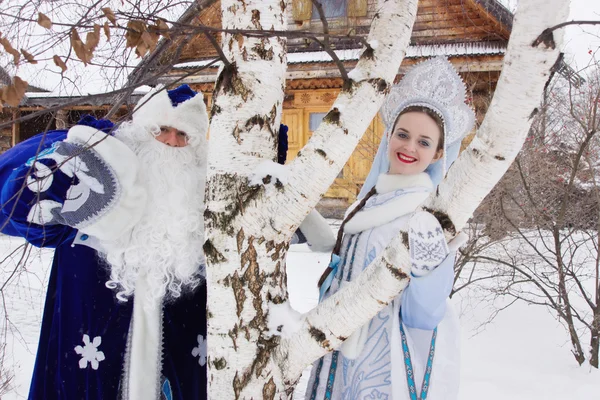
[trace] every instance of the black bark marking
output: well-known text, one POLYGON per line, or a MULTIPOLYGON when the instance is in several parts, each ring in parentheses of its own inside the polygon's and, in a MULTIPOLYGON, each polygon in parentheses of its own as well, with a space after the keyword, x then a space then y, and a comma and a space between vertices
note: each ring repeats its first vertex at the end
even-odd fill
POLYGON ((446 213, 428 208, 424 208, 425 211, 430 213, 437 219, 441 226, 443 230, 453 235, 457 234, 456 233, 456 229, 450 217, 446 213))
POLYGON ((269 381, 263 386, 263 400, 274 400, 276 392, 276 386, 274 382, 273 377, 271 377, 269 381))
POLYGON ((378 93, 383 94, 387 94, 389 91, 389 86, 386 80, 379 78, 375 79, 371 79, 367 81, 376 89, 378 93))
POLYGON ((241 253, 242 249, 243 242, 245 238, 245 236, 243 228, 240 228, 236 237, 237 241, 237 245, 238 253, 241 253))
POLYGON ((281 304, 285 302, 285 300, 284 298, 280 296, 276 296, 270 301, 274 304, 281 304))
POLYGON ((215 368, 215 369, 220 370, 224 369, 227 365, 227 363, 225 359, 224 358, 220 358, 214 361, 213 360, 213 364, 215 368))
POLYGON ((230 287, 231 285, 231 281, 230 276, 226 276, 228 277, 225 277, 223 281, 223 285, 226 287, 230 287))
POLYGON ((373 60, 374 58, 374 49, 370 46, 368 46, 363 52, 360 57, 360 59, 367 60, 373 60))
MULTIPOLYGON (((266 121, 270 118, 259 115, 254 115, 254 116, 247 120, 245 124, 245 126, 246 130, 250 130, 252 127, 258 125, 261 130, 266 126, 273 139, 277 136, 273 130, 271 125, 266 121)), ((276 147, 276 142, 275 145, 276 147)))
POLYGON ((228 335, 232 340, 234 351, 237 351, 237 339, 239 331, 238 325, 236 324, 235 324, 233 329, 228 332, 228 335))
POLYGON ((325 159, 327 159, 327 155, 326 152, 321 149, 317 149, 314 151, 325 159))
POLYGON ((408 279, 408 275, 404 273, 401 269, 397 268, 392 264, 384 260, 383 259, 383 262, 388 270, 393 274, 396 279, 400 281, 401 280, 408 279))
POLYGON ((238 74, 238 69, 236 63, 233 62, 223 68, 223 69, 217 80, 214 93, 230 93, 241 96, 245 103, 252 93, 244 84, 238 74))
POLYGON ((235 192, 235 200, 231 203, 222 211, 217 213, 207 208, 204 213, 207 229, 216 229, 230 236, 234 236, 236 233, 232 224, 234 220, 239 214, 243 214, 244 208, 254 201, 260 198, 264 191, 264 186, 260 185, 250 186, 247 178, 238 178, 231 174, 223 174, 213 178, 207 183, 207 187, 217 187, 232 188, 235 192))
POLYGON ((497 160, 501 161, 505 161, 506 159, 505 157, 497 155, 498 156, 493 157, 497 160))
POLYGON ((261 59, 266 60, 272 60, 274 56, 274 52, 272 46, 267 49, 267 47, 269 44, 269 40, 265 38, 263 38, 260 43, 257 43, 252 49, 261 59))
POLYGON ((345 80, 344 79, 342 86, 341 91, 346 93, 350 93, 353 91, 355 82, 351 79, 349 78, 345 80))
POLYGON ((260 11, 255 9, 251 11, 252 14, 251 21, 254 26, 257 30, 262 30, 262 27, 260 21, 260 11))
MULTIPOLYGON (((277 116, 277 107, 278 106, 274 105, 271 110, 269 114, 269 120, 271 124, 274 124, 277 116)), ((278 138, 278 134, 276 137, 278 138)))
POLYGON ((537 47, 541 44, 544 44, 545 47, 550 49, 554 49, 556 48, 556 44, 553 36, 553 32, 552 28, 546 28, 536 39, 532 44, 532 47, 537 47))
POLYGON ((269 175, 265 176, 262 180, 263 184, 267 185, 268 184, 271 182, 271 175, 269 175))
POLYGON ((263 302, 261 290, 264 285, 266 280, 265 273, 260 270, 260 267, 257 261, 257 253, 253 243, 255 239, 252 235, 247 239, 248 245, 246 250, 241 257, 241 270, 244 271, 242 278, 242 282, 250 291, 253 297, 252 302, 256 315, 248 325, 251 328, 262 331, 266 329, 265 316, 262 308, 263 302))
POLYGON ((211 119, 216 115, 221 113, 222 111, 222 110, 220 106, 216 104, 216 99, 213 99, 213 103, 211 109, 210 117, 211 119))
POLYGON ((471 148, 473 149, 471 150, 473 154, 476 159, 481 160, 483 158, 483 154, 482 153, 479 149, 475 148, 471 148))
POLYGON ((266 242, 265 247, 267 253, 271 251, 271 250, 275 248, 275 242, 272 240, 270 240, 266 242))
POLYGON ((231 286, 233 290, 234 295, 236 302, 236 311, 238 318, 240 317, 244 307, 244 303, 246 299, 245 289, 242 280, 238 274, 236 270, 231 280, 232 285, 231 286))
POLYGON ((236 141, 238 145, 242 143, 241 134, 240 136, 241 130, 237 125, 236 125, 232 133, 232 134, 236 141))
POLYGON ((235 399, 239 399, 240 393, 248 384, 254 372, 255 378, 260 378, 264 369, 270 360, 273 350, 279 345, 280 339, 279 337, 274 337, 267 339, 260 337, 257 342, 257 351, 256 356, 250 368, 240 377, 237 371, 234 377, 233 386, 235 395, 235 399))
POLYGON ((227 261, 225 257, 217 250, 209 239, 207 239, 204 244, 203 248, 206 258, 211 264, 215 264, 227 261))
POLYGON ((401 240, 404 246, 405 245, 407 248, 409 245, 409 236, 407 232, 401 232, 401 240))
POLYGON ((530 120, 534 118, 539 112, 539 110, 537 107, 533 109, 529 116, 529 118, 530 120))
POLYGON ((270 360, 272 351, 278 346, 280 341, 280 337, 276 336, 267 339, 262 337, 258 339, 257 348, 258 346, 257 356, 254 363, 255 371, 255 375, 257 379, 261 376, 264 369, 270 360))
POLYGON ((336 125, 341 126, 340 121, 340 112, 337 107, 335 107, 327 113, 327 114, 323 119, 324 122, 330 123, 336 125))
POLYGON ((309 330, 310 335, 318 342, 321 343, 326 340, 326 335, 320 330, 316 328, 311 326, 309 330))

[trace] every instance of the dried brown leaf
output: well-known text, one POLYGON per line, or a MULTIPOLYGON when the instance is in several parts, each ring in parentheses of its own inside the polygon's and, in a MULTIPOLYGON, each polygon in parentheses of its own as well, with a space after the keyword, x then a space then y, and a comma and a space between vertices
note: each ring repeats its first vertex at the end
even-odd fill
POLYGON ((116 26, 116 17, 114 13, 111 9, 112 8, 105 7, 107 8, 102 8, 102 10, 106 18, 115 26, 116 26))
POLYGON ((137 47, 140 43, 142 41, 141 36, 146 30, 146 23, 142 21, 136 20, 130 20, 127 25, 127 31, 125 35, 126 41, 126 47, 137 47))
POLYGON ((148 52, 149 48, 149 47, 144 41, 140 41, 136 47, 136 48, 135 52, 138 57, 142 57, 148 52))
POLYGON ((28 83, 17 76, 15 76, 11 84, 3 88, 2 93, 2 100, 12 107, 17 107, 24 96, 27 88, 28 87, 28 83))
POLYGON ((21 49, 21 53, 26 60, 31 64, 37 64, 37 60, 35 60, 33 55, 28 52, 24 49, 21 49))
POLYGON ((76 29, 72 27, 71 34, 71 45, 77 57, 86 65, 90 62, 92 57, 92 53, 88 51, 86 47, 80 38, 78 33, 76 29))
POLYGON ((104 32, 104 33, 107 39, 107 41, 110 41, 110 28, 108 22, 105 22, 104 26, 103 24, 104 32))
POLYGON ((67 67, 65 63, 58 55, 54 55, 53 58, 54 64, 61 68, 61 73, 64 73, 67 69, 67 67))
POLYGON ((5 38, 0 38, 0 44, 4 47, 5 51, 13 56, 15 66, 16 64, 17 66, 20 60, 20 54, 17 50, 13 48, 9 41, 5 38))
POLYGON ((51 29, 51 28, 53 24, 49 17, 48 17, 44 14, 40 12, 38 14, 38 18, 37 23, 41 26, 47 29, 51 29))
POLYGON ((92 32, 88 32, 86 36, 86 41, 85 46, 88 51, 89 52, 93 54, 93 52, 96 48, 99 43, 100 37, 100 25, 96 24, 94 26, 94 31, 92 32))
POLYGON ((170 29, 165 20, 159 18, 156 23, 156 28, 157 26, 158 31, 157 33, 161 35, 167 39, 170 39, 169 29, 170 29))
POLYGON ((147 45, 150 51, 153 51, 156 47, 159 39, 159 35, 155 33, 151 33, 147 31, 142 34, 141 38, 143 42, 147 45))

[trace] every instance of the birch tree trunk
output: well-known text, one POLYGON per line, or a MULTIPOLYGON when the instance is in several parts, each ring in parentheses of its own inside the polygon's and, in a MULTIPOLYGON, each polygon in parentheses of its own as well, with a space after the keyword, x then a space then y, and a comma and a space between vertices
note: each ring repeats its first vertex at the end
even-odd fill
MULTIPOLYGON (((397 72, 409 40, 416 13, 417 0, 380 0, 368 40, 369 44, 333 106, 309 142, 289 167, 275 166, 277 133, 285 84, 285 40, 281 38, 254 38, 223 34, 223 50, 230 63, 223 66, 218 76, 213 99, 205 220, 207 239, 204 248, 208 264, 208 333, 209 399, 284 399, 290 394, 295 382, 306 365, 337 346, 402 291, 408 281, 409 260, 406 241, 400 234, 357 280, 303 317, 301 328, 287 339, 268 335, 266 322, 270 305, 283 303, 288 299, 284 261, 292 233, 334 180, 378 110, 397 72)), ((521 146, 529 125, 528 117, 538 103, 546 77, 557 56, 557 50, 531 45, 538 33, 567 17, 567 0, 522 0, 515 22, 503 73, 487 117, 475 142, 451 170, 447 181, 429 203, 430 209, 440 216, 449 236, 462 227, 473 211, 506 170, 521 146)), ((223 28, 285 30, 286 2, 271 0, 221 0, 223 28)))

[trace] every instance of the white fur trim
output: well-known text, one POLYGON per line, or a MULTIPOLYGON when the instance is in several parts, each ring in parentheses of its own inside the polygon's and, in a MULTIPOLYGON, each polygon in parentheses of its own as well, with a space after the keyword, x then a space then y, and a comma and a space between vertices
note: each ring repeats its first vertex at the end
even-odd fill
POLYGON ((190 138, 205 141, 208 128, 208 118, 205 104, 203 100, 203 95, 200 91, 192 98, 179 104, 178 106, 173 107, 167 92, 164 88, 158 87, 145 95, 137 104, 132 117, 134 123, 146 126, 169 126, 185 132, 190 138))
MULTIPOLYGON (((390 222, 397 218, 415 211, 418 206, 428 197, 430 192, 433 188, 433 183, 426 173, 411 175, 389 174, 381 174, 378 178, 376 185, 377 194, 384 194, 398 189, 422 187, 424 191, 411 192, 400 196, 381 205, 359 211, 353 218, 344 225, 344 233, 351 234, 355 234, 390 222)), ((357 201, 346 211, 346 216, 358 205, 359 201, 357 201)))
POLYGON ((93 249, 101 253, 104 249, 99 240, 95 237, 84 233, 80 231, 78 231, 72 243, 72 246, 78 245, 82 245, 93 249))
POLYGON ((433 189, 433 184, 428 174, 423 172, 418 174, 409 175, 393 174, 383 174, 379 175, 376 185, 376 190, 378 194, 382 194, 394 191, 395 190, 420 186, 433 189))
POLYGON ((121 191, 120 197, 114 207, 91 224, 81 229, 82 232, 92 235, 101 240, 108 240, 116 238, 129 229, 140 220, 146 201, 146 190, 136 183, 139 167, 138 159, 134 152, 119 140, 103 132, 87 126, 76 125, 69 130, 65 141, 89 147, 98 154, 100 158, 110 166, 116 175, 121 191))
POLYGON ((137 281, 135 290, 132 322, 132 328, 130 332, 130 350, 128 363, 129 367, 127 388, 129 393, 125 394, 125 398, 133 400, 142 399, 156 399, 159 392, 161 366, 162 341, 161 318, 161 304, 151 305, 144 301, 148 295, 148 289, 145 275, 141 275, 137 281))
POLYGON ((368 323, 359 328, 350 335, 346 341, 344 341, 340 347, 340 351, 341 351, 345 358, 352 360, 357 359, 362 352, 365 346, 368 337, 367 337, 369 330, 369 325, 368 323))
POLYGON ((423 191, 424 192, 408 193, 386 203, 382 205, 358 212, 352 219, 345 224, 344 229, 344 233, 349 234, 354 234, 379 226, 383 225, 405 215, 413 212, 429 197, 429 192, 423 191))
POLYGON ((331 252, 336 242, 336 238, 326 220, 321 215, 319 212, 313 209, 307 216, 298 228, 306 238, 309 245, 312 251, 321 252, 331 252))

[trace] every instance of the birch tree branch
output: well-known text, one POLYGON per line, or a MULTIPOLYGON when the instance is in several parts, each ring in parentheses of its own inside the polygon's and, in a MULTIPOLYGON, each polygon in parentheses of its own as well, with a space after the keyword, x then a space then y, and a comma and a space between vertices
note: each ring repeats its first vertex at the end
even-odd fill
MULTIPOLYGON (((517 155, 527 135, 532 116, 536 114, 544 86, 549 75, 551 66, 559 55, 558 46, 547 47, 543 44, 532 46, 538 34, 548 27, 564 21, 568 17, 569 3, 565 0, 552 0, 547 2, 540 0, 530 0, 519 4, 499 82, 492 101, 485 118, 475 138, 450 169, 446 178, 440 185, 437 193, 425 202, 426 206, 439 211, 448 216, 457 230, 462 228, 478 206, 504 174, 517 155)), ((555 36, 558 43, 562 43, 562 33, 555 36)))
POLYGON ((312 209, 334 180, 354 149, 379 109, 397 73, 408 46, 417 10, 417 0, 384 1, 380 0, 367 41, 370 47, 365 48, 355 68, 348 75, 350 84, 341 92, 323 121, 308 142, 289 166, 289 182, 282 193, 270 199, 274 208, 285 203, 286 211, 274 221, 278 230, 285 230, 297 227, 307 213, 312 209))
POLYGON ((309 363, 335 349, 359 327, 365 324, 402 292, 409 282, 410 266, 410 259, 407 245, 403 243, 398 234, 387 247, 358 277, 318 306, 306 314, 301 329, 290 338, 282 340, 276 352, 275 359, 284 375, 284 382, 288 384, 294 381, 309 363))

